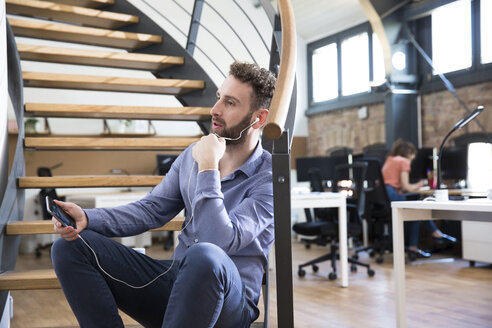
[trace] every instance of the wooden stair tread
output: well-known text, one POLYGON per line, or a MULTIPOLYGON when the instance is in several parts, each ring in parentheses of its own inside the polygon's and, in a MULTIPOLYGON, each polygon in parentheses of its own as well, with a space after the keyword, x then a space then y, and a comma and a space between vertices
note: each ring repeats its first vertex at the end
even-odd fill
MULTIPOLYGON (((6 235, 19 235, 42 234, 54 234, 53 223, 49 220, 36 220, 34 221, 20 221, 16 222, 8 223, 6 227, 6 235)), ((149 231, 180 231, 185 218, 181 217, 177 217, 172 220, 163 226, 155 229, 149 231)))
POLYGON ((130 24, 138 23, 139 19, 138 16, 131 15, 112 12, 57 3, 47 1, 29 0, 6 0, 6 7, 7 13, 21 15, 46 18, 84 25, 111 29, 115 29, 130 24))
POLYGON ((41 270, 32 270, 21 272, 10 271, 0 274, 0 290, 24 290, 47 289, 57 289, 61 288, 59 282, 53 269, 45 269, 41 270))
POLYGON ((72 42, 128 49, 135 49, 154 44, 158 44, 162 42, 162 37, 158 35, 117 31, 114 30, 79 26, 68 24, 44 22, 33 20, 28 20, 8 17, 8 20, 15 35, 37 38, 72 42))
POLYGON ((69 5, 91 8, 95 8, 107 5, 111 5, 114 4, 114 0, 51 0, 51 2, 59 3, 69 5))
POLYGON ((184 61, 183 57, 156 55, 133 53, 75 49, 50 47, 46 46, 23 44, 17 44, 18 51, 22 60, 27 60, 42 61, 85 65, 111 67, 134 69, 141 69, 151 71, 159 71, 175 65, 182 65, 184 61))
POLYGON ((184 149, 194 142, 200 141, 198 137, 153 137, 131 138, 83 137, 26 137, 24 141, 25 148, 46 149, 99 149, 152 150, 171 150, 184 149))
POLYGON ((50 73, 28 72, 22 72, 23 77, 24 87, 40 87, 51 88, 74 89, 104 91, 131 92, 153 93, 157 94, 178 95, 195 90, 200 90, 204 88, 204 81, 192 80, 162 79, 131 78, 125 77, 115 77, 88 75, 62 74, 50 73))
POLYGON ((139 175, 125 176, 121 175, 117 176, 113 175, 97 175, 95 176, 67 176, 45 177, 38 177, 34 176, 30 177, 19 177, 17 183, 19 188, 29 189, 32 188, 72 188, 107 187, 154 187, 160 183, 165 176, 145 175, 139 175))
POLYGON ((25 116, 48 117, 81 118, 129 119, 162 120, 198 121, 210 118, 210 112, 211 108, 207 107, 157 107, 135 106, 90 105, 64 104, 36 103, 25 103, 25 116))

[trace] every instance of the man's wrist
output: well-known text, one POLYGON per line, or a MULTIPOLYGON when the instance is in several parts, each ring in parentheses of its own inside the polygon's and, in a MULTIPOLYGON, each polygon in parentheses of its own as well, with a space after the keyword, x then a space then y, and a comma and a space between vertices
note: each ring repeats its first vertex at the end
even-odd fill
POLYGON ((218 170, 216 169, 202 169, 198 171, 199 174, 203 172, 212 171, 218 170))
POLYGON ((205 171, 218 170, 218 163, 198 163, 198 172, 200 173, 205 171))

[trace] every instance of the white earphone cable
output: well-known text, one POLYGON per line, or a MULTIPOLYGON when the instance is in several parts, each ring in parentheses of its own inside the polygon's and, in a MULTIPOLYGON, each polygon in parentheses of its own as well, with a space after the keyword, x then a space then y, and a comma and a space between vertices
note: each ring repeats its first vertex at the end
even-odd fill
MULTIPOLYGON (((102 272, 110 278, 116 281, 124 284, 129 287, 136 289, 141 289, 146 287, 151 284, 159 278, 169 272, 173 266, 175 262, 175 252, 173 252, 171 265, 167 270, 161 273, 150 281, 143 285, 139 286, 135 286, 128 283, 120 279, 114 277, 105 271, 100 264, 97 256, 95 252, 91 246, 90 246, 79 233, 79 237, 88 248, 90 249, 94 256, 97 265, 102 272)), ((191 214, 190 218, 184 227, 178 232, 181 234, 191 222, 194 216, 193 207, 191 203, 190 192, 190 188, 191 178, 193 171, 196 162, 193 162, 190 172, 187 190, 188 198, 191 210, 191 214)))

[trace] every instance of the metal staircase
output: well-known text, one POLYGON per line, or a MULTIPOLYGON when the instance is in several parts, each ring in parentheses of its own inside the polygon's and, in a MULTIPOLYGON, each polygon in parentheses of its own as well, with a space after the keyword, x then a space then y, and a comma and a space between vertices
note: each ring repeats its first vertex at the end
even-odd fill
MULTIPOLYGON (((43 177, 25 176, 23 152, 27 149, 36 151, 51 150, 155 150, 180 151, 198 140, 199 136, 171 137, 153 135, 142 137, 116 137, 111 134, 83 136, 64 136, 53 134, 46 136, 25 136, 23 117, 60 118, 79 118, 196 121, 204 134, 208 132, 210 107, 215 101, 215 85, 209 76, 192 55, 196 40, 193 30, 202 0, 195 1, 186 48, 181 46, 175 39, 127 0, 57 0, 47 1, 25 0, 6 0, 6 11, 16 17, 8 17, 8 43, 9 91, 19 128, 15 159, 0 209, 0 224, 3 229, 0 235, 0 308, 4 307, 8 290, 24 290, 61 288, 52 270, 13 272, 21 235, 54 233, 51 221, 23 221, 24 188, 67 188, 155 186, 162 180, 162 176, 149 175, 107 176, 65 176, 43 177), (23 87, 144 93, 173 95, 184 107, 157 107, 83 104, 23 103, 23 87), (20 60, 143 70, 152 73, 156 78, 129 78, 123 77, 67 74, 63 72, 21 72, 20 60), (124 49, 129 52, 76 49, 62 47, 16 43, 13 35, 35 38, 124 49)), ((280 109, 273 110, 264 134, 271 139, 282 140, 272 152, 275 160, 275 153, 282 152, 282 175, 287 176, 284 163, 288 163, 293 120, 293 109, 291 95, 295 58, 287 60, 287 67, 278 71, 281 96, 277 90, 271 105, 280 109), (288 129, 283 127, 290 107, 291 111, 287 120, 288 129)), ((278 70, 282 60, 276 51, 280 45, 278 30, 272 41, 271 69, 278 70)), ((286 312, 282 320, 293 323, 291 295, 290 302, 279 308, 279 317, 286 312)), ((176 218, 158 230, 180 230, 184 218, 176 218)), ((291 11, 289 1, 279 1, 279 7, 284 6, 286 12, 291 11)), ((290 246, 276 258, 290 255, 290 246)), ((275 23, 274 32, 281 27, 278 14, 275 23)), ((275 216, 287 216, 290 222, 290 211, 279 213, 275 216)), ((289 265, 288 260, 283 262, 285 271, 289 265)), ((275 148, 275 141, 270 141, 271 147, 275 148)), ((289 285, 282 291, 289 293, 289 285)))

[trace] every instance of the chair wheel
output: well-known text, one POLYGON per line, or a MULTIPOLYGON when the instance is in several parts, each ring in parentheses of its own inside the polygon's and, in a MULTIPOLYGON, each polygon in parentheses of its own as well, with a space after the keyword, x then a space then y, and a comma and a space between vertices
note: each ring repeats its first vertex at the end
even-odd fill
POLYGON ((300 277, 304 277, 306 273, 306 271, 302 269, 299 269, 298 272, 298 276, 300 277))
POLYGON ((337 279, 337 274, 334 272, 330 272, 328 276, 329 280, 333 280, 337 279))
POLYGON ((312 267, 313 272, 318 272, 319 268, 317 265, 313 264, 312 267))
POLYGON ((350 268, 350 271, 353 272, 357 272, 357 266, 354 264, 352 264, 350 268))
POLYGON ((372 269, 368 269, 367 272, 368 276, 373 277, 375 275, 375 271, 372 269))
POLYGON ((379 264, 383 263, 383 257, 381 256, 379 256, 376 260, 377 263, 379 264))
POLYGON ((312 248, 311 247, 311 246, 308 242, 306 245, 305 243, 305 248, 308 249, 312 248))
POLYGON ((373 251, 371 251, 370 253, 369 251, 369 256, 372 258, 377 254, 373 251))

